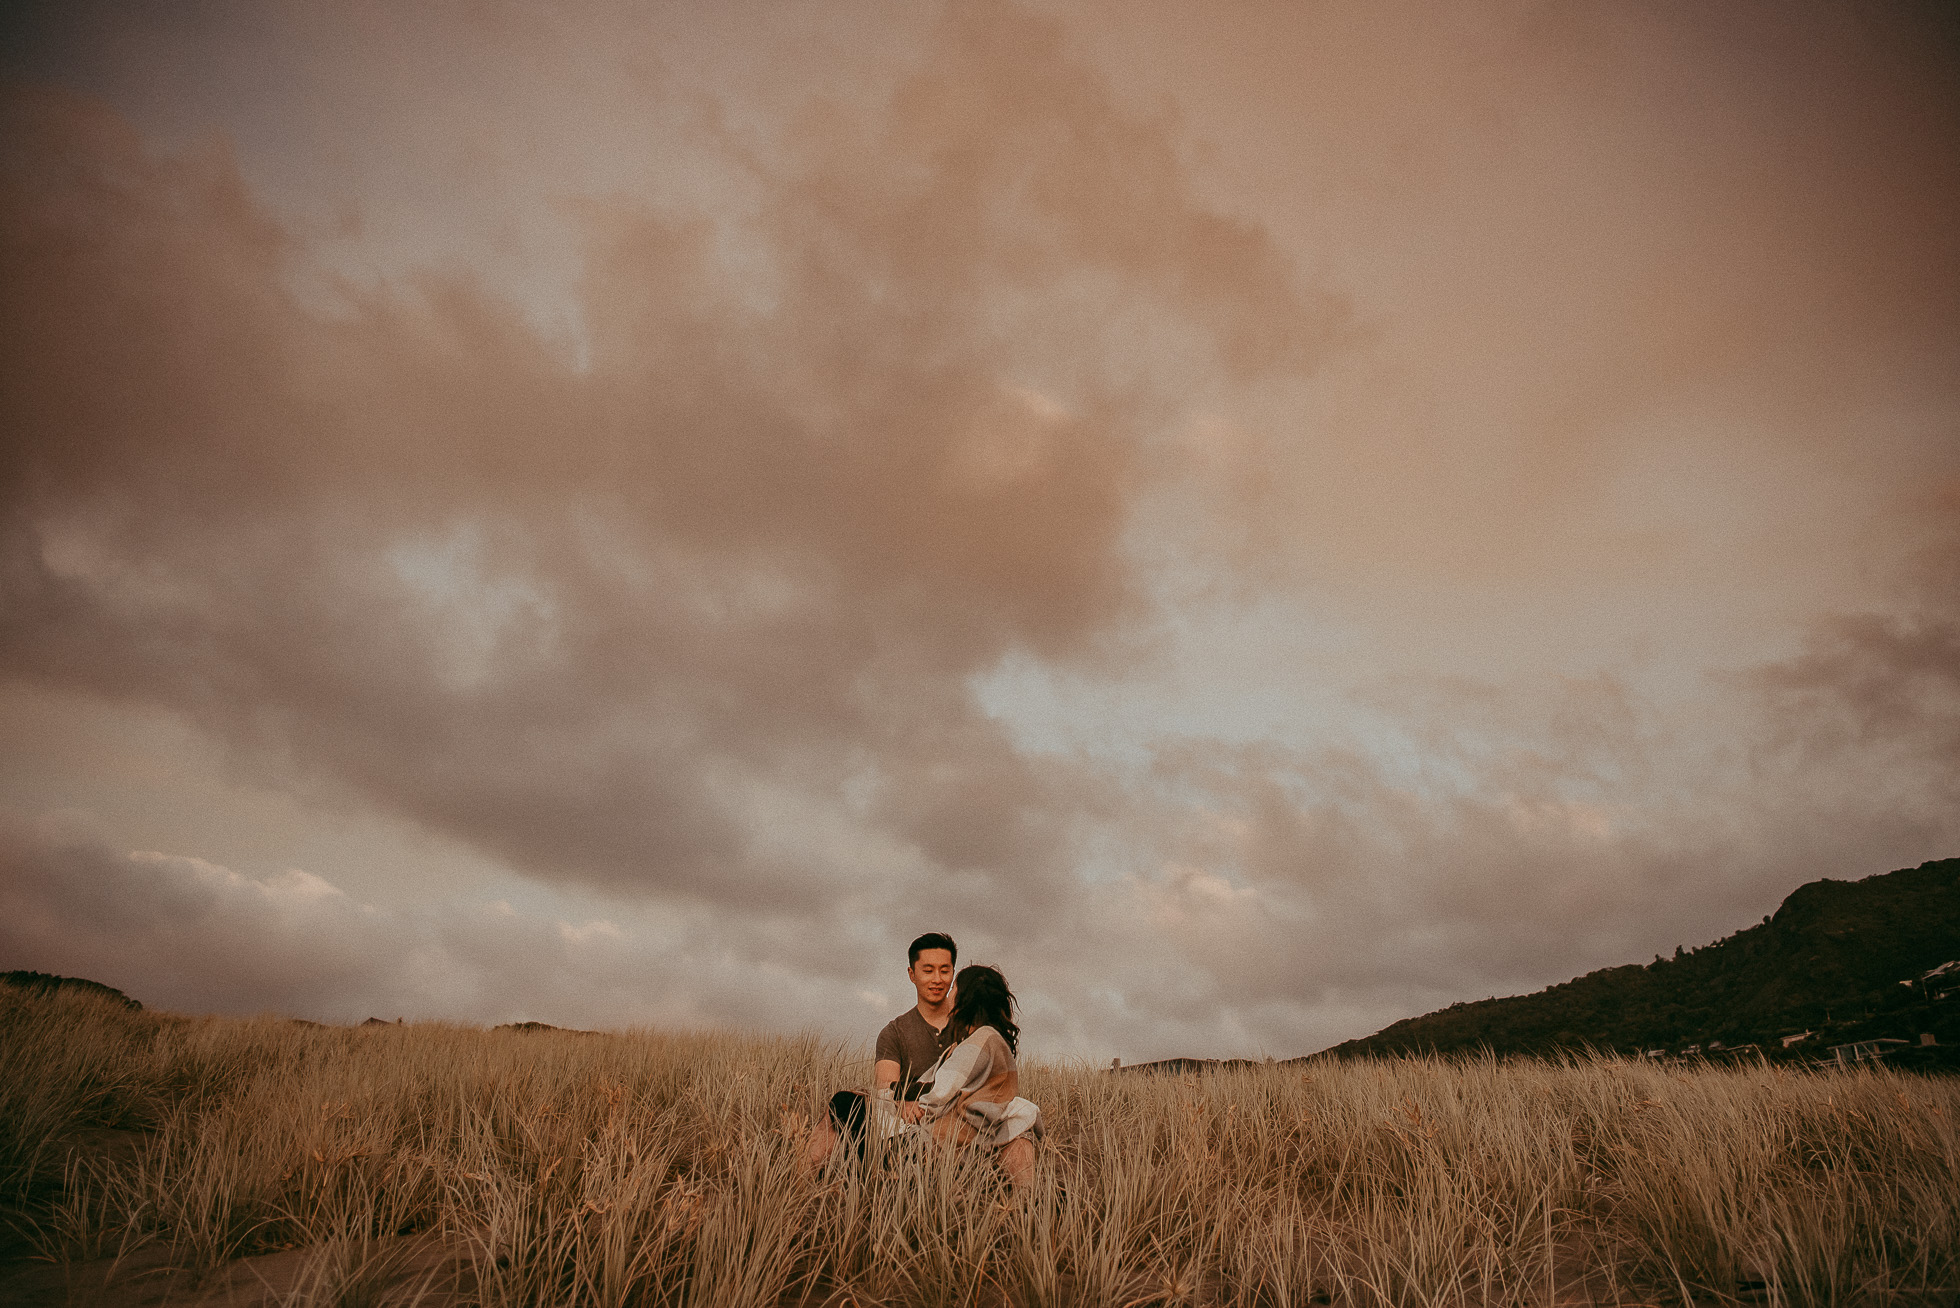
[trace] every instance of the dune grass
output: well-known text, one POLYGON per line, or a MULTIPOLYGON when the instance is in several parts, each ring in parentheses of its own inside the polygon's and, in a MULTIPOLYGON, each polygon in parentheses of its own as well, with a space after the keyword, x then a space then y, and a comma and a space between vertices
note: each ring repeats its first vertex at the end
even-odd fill
POLYGON ((495 1032, 435 1025, 357 1029, 127 1012, 83 995, 34 996, 0 987, 0 1192, 45 1258, 85 1263, 161 1249, 195 1281, 245 1257, 298 1247, 307 1264, 282 1301, 312 1305, 418 1301, 502 1305, 1060 1304, 1946 1303, 1960 1297, 1960 1083, 1866 1071, 1815 1074, 1741 1067, 1676 1072, 1629 1062, 1362 1061, 1166 1078, 1037 1065, 1024 1068, 1023 1091, 1043 1105, 1048 1131, 1034 1182, 1010 1191, 986 1161, 956 1152, 839 1162, 814 1182, 798 1173, 808 1123, 830 1090, 865 1080, 869 1061, 815 1041, 711 1034, 495 1032))

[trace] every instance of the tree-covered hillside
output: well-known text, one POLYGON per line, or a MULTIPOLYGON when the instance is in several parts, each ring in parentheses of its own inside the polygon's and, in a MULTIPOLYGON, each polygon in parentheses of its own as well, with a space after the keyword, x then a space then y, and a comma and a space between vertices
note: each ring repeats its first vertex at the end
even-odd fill
MULTIPOLYGON (((1816 1057, 1824 1046, 1882 1037, 1905 1038, 1917 1046, 1922 1033, 1933 1033, 1941 1046, 1960 1046, 1960 970, 1921 984, 1922 974, 1960 956, 1960 859, 1949 859, 1852 882, 1822 880, 1801 886, 1764 922, 1704 947, 1652 962, 1604 969, 1531 995, 1457 1004, 1322 1051, 1327 1055, 1470 1051, 1486 1047, 1498 1053, 1539 1053, 1590 1046, 1624 1052, 1756 1044, 1771 1057, 1816 1057), (1806 1030, 1816 1034, 1785 1050, 1780 1038, 1806 1030)), ((1941 1063, 1953 1054, 1911 1053, 1912 1061, 1941 1063)))

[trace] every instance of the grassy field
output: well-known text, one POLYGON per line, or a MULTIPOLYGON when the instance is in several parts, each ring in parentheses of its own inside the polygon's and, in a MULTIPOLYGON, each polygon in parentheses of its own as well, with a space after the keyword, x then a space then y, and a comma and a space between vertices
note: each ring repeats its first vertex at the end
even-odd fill
POLYGON ((3 1301, 361 1304, 1166 1304, 1949 1303, 1960 1299, 1960 1082, 1865 1072, 1817 1074, 1728 1067, 1681 1072, 1611 1060, 1540 1063, 1366 1061, 1167 1078, 1031 1065, 1022 1090, 1043 1105, 1049 1131, 1034 1183, 1010 1192, 987 1163, 954 1153, 844 1165, 806 1181, 796 1166, 810 1117, 831 1089, 864 1081, 868 1060, 813 1041, 709 1034, 494 1032, 434 1025, 357 1029, 131 1012, 85 995, 37 996, 0 986, 0 1198, 19 1233, 3 1301))

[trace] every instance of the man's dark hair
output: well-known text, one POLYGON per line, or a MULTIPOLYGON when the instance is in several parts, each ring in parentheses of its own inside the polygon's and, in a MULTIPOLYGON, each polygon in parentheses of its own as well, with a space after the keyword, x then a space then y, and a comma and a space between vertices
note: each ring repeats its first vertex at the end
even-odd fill
POLYGON ((943 949, 949 952, 953 962, 957 963, 957 945, 950 936, 939 932, 930 932, 917 938, 911 943, 908 953, 908 968, 916 965, 919 956, 922 951, 930 949, 943 949))
POLYGON ((950 1021, 954 1037, 963 1039, 981 1026, 991 1026, 1000 1034, 1012 1053, 1018 1053, 1018 1027, 1012 1016, 1017 1002, 1003 975, 995 968, 983 965, 970 965, 959 972, 955 980, 955 999, 950 1021))

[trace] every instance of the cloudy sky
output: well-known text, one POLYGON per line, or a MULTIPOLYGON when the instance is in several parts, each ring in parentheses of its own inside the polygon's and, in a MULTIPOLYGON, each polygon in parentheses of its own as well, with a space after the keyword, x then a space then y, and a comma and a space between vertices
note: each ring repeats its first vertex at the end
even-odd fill
POLYGON ((940 928, 1015 983, 1031 1049, 1049 1057, 1300 1054, 1452 1001, 1527 990, 1749 926, 1807 879, 1860 877, 1960 852, 1960 29, 1935 6, 1656 3, 630 3, 47 2, 7 10, 0 133, 0 964, 89 976, 176 1010, 597 1025, 710 1024, 864 1039, 905 1004, 904 942, 940 928))

